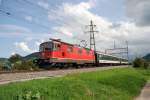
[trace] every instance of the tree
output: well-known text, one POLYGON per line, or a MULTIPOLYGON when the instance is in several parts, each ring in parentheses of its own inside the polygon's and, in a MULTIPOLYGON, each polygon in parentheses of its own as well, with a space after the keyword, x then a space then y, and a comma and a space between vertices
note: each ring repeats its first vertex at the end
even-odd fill
POLYGON ((38 67, 34 65, 32 60, 30 61, 25 61, 23 60, 19 63, 15 63, 13 67, 15 70, 38 70, 38 67))
POLYGON ((7 59, 12 63, 16 63, 18 61, 22 60, 22 56, 18 54, 15 54, 9 57, 11 58, 7 59))
POLYGON ((143 68, 147 69, 149 65, 143 58, 136 58, 133 62, 133 67, 138 68, 143 68))

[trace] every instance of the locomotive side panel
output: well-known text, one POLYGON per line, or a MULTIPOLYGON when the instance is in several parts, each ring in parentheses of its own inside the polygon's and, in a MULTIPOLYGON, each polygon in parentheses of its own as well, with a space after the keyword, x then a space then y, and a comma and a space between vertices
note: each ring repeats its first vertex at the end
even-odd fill
POLYGON ((92 50, 90 50, 83 48, 73 45, 70 45, 66 43, 61 42, 57 43, 59 42, 53 42, 53 48, 51 56, 50 60, 51 58, 50 62, 69 63, 83 63, 81 64, 88 63, 94 63, 95 58, 94 53, 92 50))

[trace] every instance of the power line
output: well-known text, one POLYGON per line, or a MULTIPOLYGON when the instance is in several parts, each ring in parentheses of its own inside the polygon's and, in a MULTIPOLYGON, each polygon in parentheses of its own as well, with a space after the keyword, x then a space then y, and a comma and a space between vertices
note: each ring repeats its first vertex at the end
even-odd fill
POLYGON ((118 48, 117 49, 115 45, 115 48, 111 49, 107 49, 106 48, 105 53, 113 55, 114 54, 121 54, 119 55, 124 54, 126 54, 127 59, 129 62, 129 54, 128 45, 128 41, 126 41, 126 47, 118 48))
MULTIPOLYGON (((42 27, 46 29, 49 29, 49 27, 45 26, 47 25, 42 24, 43 20, 45 20, 43 16, 43 18, 39 17, 41 18, 37 18, 40 20, 40 23, 35 20, 35 18, 36 17, 38 16, 36 16, 31 15, 30 11, 28 12, 23 12, 17 10, 19 9, 15 10, 17 9, 13 9, 15 12, 16 13, 20 14, 18 15, 20 16, 17 15, 17 16, 14 14, 4 10, 2 10, 0 11, 8 16, 9 14, 10 16, 8 17, 12 17, 18 20, 18 19, 24 21, 26 21, 27 22, 27 20, 24 20, 26 19, 22 17, 25 17, 23 15, 28 14, 26 15, 29 16, 27 15, 32 16, 30 17, 34 18, 33 20, 32 18, 32 22, 29 22, 29 20, 28 23, 33 24, 35 24, 42 27), (21 13, 23 14, 22 16, 21 13)), ((43 8, 38 5, 27 0, 14 0, 18 2, 17 3, 21 4, 19 3, 30 5, 31 7, 35 7, 39 8, 48 12, 49 10, 43 8)), ((59 25, 63 25, 70 26, 69 24, 62 20, 58 19, 59 20, 55 23, 59 25), (64 24, 59 24, 62 23, 64 24)), ((5 6, 3 7, 11 10, 12 10, 12 8, 10 8, 5 6)))
POLYGON ((31 5, 41 9, 44 10, 48 12, 50 10, 46 9, 45 9, 38 5, 27 0, 21 0, 31 5))
MULTIPOLYGON (((14 19, 23 21, 29 24, 33 24, 37 26, 39 26, 47 30, 49 30, 49 27, 46 25, 42 24, 44 19, 43 17, 42 19, 40 14, 40 18, 37 18, 37 20, 34 20, 36 19, 34 18, 38 16, 35 16, 32 14, 28 12, 22 12, 17 9, 17 10, 13 8, 14 9, 7 7, 9 6, 4 6, 5 2, 2 0, 3 7, 2 5, 0 8, 0 12, 10 18, 14 18, 14 19), (26 19, 24 18, 27 16, 31 16, 32 17, 31 22, 29 19, 29 21, 26 19), (15 13, 12 12, 16 11, 15 12, 15 13), (11 10, 8 10, 9 9, 11 10), (18 14, 15 14, 16 13, 18 14)), ((19 3, 21 3, 20 0, 14 0, 17 1, 19 3)), ((21 2, 24 4, 26 3, 21 2)))
POLYGON ((127 58, 129 62, 129 52, 128 41, 126 41, 127 48, 126 46, 127 50, 127 58))
POLYGON ((32 22, 34 21, 30 22, 28 21, 23 18, 22 18, 11 13, 7 11, 5 11, 1 9, 0 8, 0 12, 6 15, 6 16, 14 19, 23 21, 28 23, 33 24, 37 26, 39 26, 45 28, 47 30, 49 30, 49 27, 45 26, 46 25, 39 24, 36 22, 32 22))
MULTIPOLYGON (((21 0, 21 2, 17 0, 16 0, 18 4, 19 3, 19 4, 27 4, 28 5, 29 3, 26 2, 23 2, 24 0, 21 0)), ((33 13, 30 12, 30 11, 26 12, 25 13, 33 16, 33 13)), ((39 17, 42 18, 41 16, 43 16, 42 14, 40 16, 35 16, 35 17, 39 17)), ((30 4, 31 7, 33 7, 33 4, 30 4)), ((41 8, 41 7, 37 6, 38 8, 41 8)), ((16 10, 17 11, 18 9, 16 10)), ((35 5, 35 4, 34 5, 35 5)), ((34 6, 35 7, 35 6, 34 6)))
MULTIPOLYGON (((21 0, 20 2, 19 0, 16 0, 17 1, 17 3, 27 4, 27 5, 30 5, 31 7, 36 7, 36 8, 39 8, 42 9, 43 11, 49 12, 50 10, 42 8, 41 6, 38 5, 27 0, 21 0)), ((57 19, 57 22, 55 22, 57 25, 66 25, 66 26, 70 26, 70 24, 69 24, 64 21, 65 20, 57 19)), ((40 23, 35 22, 36 24, 40 24, 43 27, 44 25, 46 27, 49 28, 41 23, 41 22, 43 22, 43 20, 45 20, 44 17, 42 18, 40 14, 40 18, 37 19, 42 20, 40 23)), ((37 16, 33 16, 33 15, 31 15, 31 13, 28 12, 25 12, 26 14, 31 15, 32 17, 34 17, 34 18, 37 17, 37 16)), ((20 13, 23 13, 24 14, 23 12, 18 12, 17 10, 14 11, 20 14, 20 13)), ((7 7, 8 8, 8 7, 7 7)), ((10 8, 11 9, 11 8, 10 8)), ((56 16, 57 16, 57 15, 56 16)), ((39 16, 38 16, 39 17, 39 16)))

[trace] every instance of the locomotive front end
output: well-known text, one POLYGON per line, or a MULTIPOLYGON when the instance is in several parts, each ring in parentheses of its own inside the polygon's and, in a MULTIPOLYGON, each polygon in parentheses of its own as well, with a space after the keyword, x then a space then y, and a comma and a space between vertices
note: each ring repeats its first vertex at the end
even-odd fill
POLYGON ((51 56, 53 48, 53 43, 51 42, 45 42, 41 44, 40 45, 40 51, 39 49, 40 53, 40 58, 43 59, 47 59, 51 58, 51 56))
POLYGON ((39 59, 37 59, 33 62, 36 63, 38 65, 42 65, 48 63, 50 63, 50 59, 52 55, 53 45, 53 44, 50 40, 49 42, 45 42, 40 44, 39 51, 39 55, 40 55, 39 59))

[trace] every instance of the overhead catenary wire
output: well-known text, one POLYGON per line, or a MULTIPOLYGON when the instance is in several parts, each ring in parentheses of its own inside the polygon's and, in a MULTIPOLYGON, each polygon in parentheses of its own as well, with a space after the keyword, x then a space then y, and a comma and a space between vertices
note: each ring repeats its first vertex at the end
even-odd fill
POLYGON ((31 2, 27 0, 21 0, 24 2, 27 4, 28 4, 41 9, 47 12, 51 11, 42 7, 37 4, 31 2))
MULTIPOLYGON (((40 24, 39 22, 35 22, 35 20, 31 23, 30 21, 30 24, 35 23, 33 24, 38 24, 38 27, 40 25, 41 26, 45 28, 45 27, 48 28, 50 27, 45 26, 47 25, 42 24, 43 20, 45 20, 44 16, 42 19, 41 14, 39 19, 38 17, 40 16, 36 17, 38 16, 33 16, 33 13, 32 16, 30 12, 22 12, 16 9, 13 9, 15 12, 21 14, 21 13, 25 15, 25 14, 30 15, 33 17, 35 18, 33 19, 37 18, 40 20, 40 24)), ((42 9, 42 11, 51 12, 50 10, 42 8, 42 7, 38 5, 27 0, 14 0, 18 2, 16 3, 22 4, 20 3, 25 4, 29 6, 30 5, 32 7, 34 7, 42 9)), ((62 21, 62 17, 61 19, 59 18, 58 17, 56 22, 52 22, 58 26, 70 26, 70 24, 63 20, 62 21)), ((48 16, 47 14, 46 18, 48 18, 48 16)), ((24 20, 24 17, 23 20, 25 21, 27 20, 24 20)), ((53 21, 56 20, 55 18, 53 21)), ((14 15, 12 12, 11 15, 13 14, 14 15)), ((11 7, 10 9, 12 10, 11 7)), ((5 13, 7 12, 6 10, 5 13)), ((18 15, 17 18, 19 17, 18 15)), ((50 19, 46 19, 48 20, 50 19)))
MULTIPOLYGON (((37 26, 41 26, 40 27, 45 29, 48 30, 49 30, 50 27, 46 26, 48 25, 45 25, 42 23, 44 18, 42 18, 35 20, 30 21, 25 19, 25 16, 30 16, 34 18, 34 19, 37 17, 32 14, 31 16, 31 13, 27 12, 22 12, 18 10, 13 8, 12 10, 11 6, 9 9, 9 6, 5 5, 8 4, 4 2, 7 2, 2 0, 1 2, 2 2, 1 6, 0 7, 0 13, 5 15, 10 18, 14 18, 12 19, 23 21, 27 23, 28 24, 32 24, 37 26), (39 22, 36 21, 40 20, 39 21, 39 22)), ((16 0, 14 1, 18 1, 19 4, 21 2, 17 0, 16 0)))
POLYGON ((129 62, 129 54, 128 45, 128 41, 125 41, 126 45, 126 47, 117 47, 110 49, 106 49, 105 52, 106 53, 113 55, 115 55, 119 54, 121 57, 121 54, 123 58, 123 54, 126 54, 126 57, 129 62), (118 51, 119 52, 114 52, 114 51, 118 51))
MULTIPOLYGON (((10 18, 14 18, 12 19, 23 21, 29 24, 32 24, 38 26, 47 30, 49 30, 49 27, 40 23, 33 21, 29 21, 24 18, 25 17, 20 14, 23 13, 25 14, 23 15, 27 14, 28 15, 32 14, 29 12, 22 12, 18 10, 20 9, 13 9, 15 8, 12 9, 10 8, 6 6, 4 7, 8 8, 8 10, 7 10, 0 8, 0 13, 4 14, 5 15, 10 18), (16 13, 12 12, 9 12, 12 11, 16 11, 14 12, 16 13), (14 14, 17 13, 19 14, 14 14), (11 9, 10 11, 9 10, 10 9, 11 9)), ((50 12, 50 10, 42 8, 42 7, 35 3, 33 3, 27 0, 14 0, 16 1, 18 1, 16 2, 20 4, 20 3, 25 4, 29 6, 29 5, 33 7, 39 8, 43 11, 48 12, 50 12)), ((58 25, 63 26, 70 26, 70 24, 61 19, 57 19, 59 20, 55 23, 58 25)), ((74 36, 75 37, 71 37, 76 39, 80 41, 83 39, 80 39, 74 36)), ((35 15, 34 17, 36 17, 35 15)))
MULTIPOLYGON (((23 4, 24 6, 25 4, 29 6, 30 5, 33 9, 35 6, 32 5, 32 4, 28 4, 29 3, 23 2, 23 0, 14 0, 17 1, 18 4, 23 4)), ((22 12, 29 15, 32 15, 33 16, 33 13, 31 13, 30 11, 22 12)), ((43 17, 43 14, 40 14, 40 16, 34 16, 34 17, 39 17, 44 20, 42 17, 43 17)), ((44 13, 44 9, 42 10, 42 13, 44 13)), ((41 7, 38 7, 38 10, 40 8, 41 9, 41 7)), ((13 9, 17 11, 18 9, 13 9)), ((31 11, 32 11, 32 10, 31 11)), ((46 12, 45 12, 46 13, 46 12)))
MULTIPOLYGON (((23 1, 27 4, 30 5, 35 6, 33 7, 39 8, 44 11, 49 13, 50 11, 51 13, 51 10, 43 8, 44 7, 39 6, 39 5, 32 2, 28 0, 21 0, 23 1)), ((60 20, 60 18, 57 18, 57 20, 56 24, 59 25, 64 25, 68 26, 72 25, 66 22, 68 21, 62 20, 62 15, 60 20)), ((56 15, 55 17, 59 16, 60 15, 56 15)), ((53 15, 53 12, 52 13, 53 15)), ((55 20, 55 19, 54 18, 54 20, 55 20)), ((75 28, 75 27, 74 26, 74 28, 75 28)))
POLYGON ((6 15, 7 17, 12 18, 14 19, 23 21, 29 24, 33 24, 37 26, 41 27, 47 30, 49 30, 49 27, 46 26, 35 22, 31 22, 26 20, 26 19, 19 17, 21 16, 16 16, 16 15, 11 13, 7 11, 5 11, 1 9, 0 8, 0 12, 6 15))

